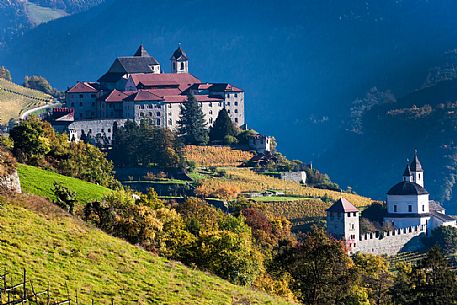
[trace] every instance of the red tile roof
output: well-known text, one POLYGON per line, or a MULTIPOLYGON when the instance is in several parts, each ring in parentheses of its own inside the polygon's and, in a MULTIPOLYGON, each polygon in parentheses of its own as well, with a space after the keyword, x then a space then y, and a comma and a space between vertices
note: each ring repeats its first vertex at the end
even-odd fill
POLYGON ((66 91, 69 93, 88 93, 92 92, 94 93, 99 91, 95 88, 98 86, 96 83, 82 82, 78 82, 78 83, 66 91))
POLYGON ((155 94, 148 90, 139 90, 139 91, 131 95, 124 99, 124 100, 129 101, 163 101, 163 98, 159 96, 155 95, 155 94))
POLYGON ((327 211, 332 212, 358 212, 359 210, 350 202, 346 199, 345 198, 341 198, 335 202, 331 207, 327 209, 327 211))
MULTIPOLYGON (((183 95, 176 95, 174 96, 165 96, 163 97, 165 101, 166 102, 177 103, 181 103, 186 101, 187 100, 187 96, 183 95)), ((207 95, 196 95, 195 97, 198 102, 222 102, 223 100, 224 99, 218 98, 210 97, 207 95)))
POLYGON ((121 102, 130 95, 133 94, 133 92, 125 91, 127 92, 122 92, 115 89, 114 90, 110 92, 106 98, 104 98, 104 101, 109 103, 110 102, 121 102), (132 93, 131 94, 127 94, 130 93, 132 93))
POLYGON ((174 73, 167 73, 155 74, 149 73, 147 74, 132 74, 131 77, 136 87, 140 84, 140 83, 147 87, 154 87, 158 88, 163 87, 178 87, 182 91, 186 90, 189 87, 196 83, 201 83, 201 81, 190 73, 182 73, 178 74, 174 73))

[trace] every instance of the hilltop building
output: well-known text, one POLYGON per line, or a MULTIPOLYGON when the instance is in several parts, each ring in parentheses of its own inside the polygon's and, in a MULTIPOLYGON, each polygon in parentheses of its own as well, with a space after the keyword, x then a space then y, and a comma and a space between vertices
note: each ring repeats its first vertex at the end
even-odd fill
POLYGON ((164 73, 159 62, 141 45, 132 56, 120 57, 116 58, 108 71, 95 82, 79 82, 66 91, 66 107, 73 109, 74 121, 79 124, 70 124, 68 128, 76 140, 79 140, 81 135, 96 124, 102 120, 132 120, 138 123, 144 121, 162 128, 176 129, 180 114, 180 106, 186 102, 188 94, 193 94, 200 104, 205 115, 208 126, 212 125, 221 109, 225 108, 233 122, 240 127, 245 124, 244 97, 244 91, 239 88, 228 83, 205 83, 189 72, 189 58, 180 45, 173 53, 170 59, 171 67, 171 73, 164 73))
POLYGON ((413 160, 407 164, 403 174, 402 181, 394 185, 387 193, 387 213, 384 219, 384 223, 393 225, 393 231, 373 232, 361 235, 359 231, 359 224, 360 212, 354 205, 344 198, 339 200, 327 210, 327 231, 336 238, 344 240, 349 253, 361 252, 366 253, 394 255, 399 252, 408 251, 416 251, 423 246, 420 240, 419 235, 429 235, 432 230, 440 226, 457 226, 457 220, 445 214, 445 209, 436 202, 429 199, 429 194, 424 187, 424 172, 416 151, 413 160))

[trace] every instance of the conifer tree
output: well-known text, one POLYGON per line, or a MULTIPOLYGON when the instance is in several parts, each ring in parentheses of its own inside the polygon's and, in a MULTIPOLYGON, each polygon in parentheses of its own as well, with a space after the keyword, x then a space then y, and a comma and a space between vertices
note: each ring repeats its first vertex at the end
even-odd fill
POLYGON ((181 137, 185 144, 198 145, 206 145, 209 139, 208 136, 208 129, 207 131, 204 115, 201 108, 196 99, 193 95, 188 95, 187 100, 181 107, 181 112, 180 119, 178 122, 178 135, 181 137))
POLYGON ((210 129, 209 136, 211 141, 223 141, 226 136, 235 136, 237 135, 237 131, 235 126, 229 116, 226 109, 224 108, 219 111, 218 116, 213 125, 210 129))

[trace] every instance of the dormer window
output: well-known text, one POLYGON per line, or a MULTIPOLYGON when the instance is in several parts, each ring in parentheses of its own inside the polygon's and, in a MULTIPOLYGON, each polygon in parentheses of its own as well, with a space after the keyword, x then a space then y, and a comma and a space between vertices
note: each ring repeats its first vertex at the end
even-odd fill
POLYGON ((184 62, 181 62, 181 70, 184 70, 184 62))

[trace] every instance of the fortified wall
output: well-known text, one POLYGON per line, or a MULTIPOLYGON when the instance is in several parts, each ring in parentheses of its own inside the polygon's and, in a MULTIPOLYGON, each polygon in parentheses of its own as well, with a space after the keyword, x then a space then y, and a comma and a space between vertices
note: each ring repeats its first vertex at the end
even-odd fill
POLYGON ((424 246, 421 239, 426 233, 426 228, 424 224, 419 226, 414 226, 388 231, 368 233, 360 235, 359 240, 356 244, 356 246, 351 248, 349 252, 354 253, 358 252, 367 253, 378 255, 386 255, 391 256, 401 252, 409 252, 421 250, 424 246))

